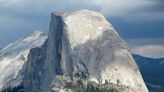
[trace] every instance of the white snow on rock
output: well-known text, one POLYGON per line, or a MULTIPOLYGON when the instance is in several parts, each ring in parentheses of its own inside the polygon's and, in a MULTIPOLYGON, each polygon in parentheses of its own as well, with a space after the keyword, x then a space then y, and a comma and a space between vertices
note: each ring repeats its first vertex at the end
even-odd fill
POLYGON ((43 32, 39 31, 34 31, 34 32, 30 34, 24 38, 19 40, 15 42, 10 44, 4 48, 0 51, 0 91, 5 88, 9 87, 13 87, 19 85, 22 81, 21 77, 23 76, 18 73, 22 70, 23 66, 27 60, 27 59, 30 49, 37 47, 41 47, 47 38, 47 37, 43 32))

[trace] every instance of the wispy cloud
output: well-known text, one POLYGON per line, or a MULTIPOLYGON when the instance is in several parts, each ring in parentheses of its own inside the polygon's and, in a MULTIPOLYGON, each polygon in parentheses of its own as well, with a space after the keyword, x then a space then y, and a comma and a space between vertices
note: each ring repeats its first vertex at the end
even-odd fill
POLYGON ((127 41, 130 47, 132 53, 141 55, 146 57, 155 58, 164 58, 164 44, 163 40, 164 42, 164 37, 159 37, 161 38, 142 38, 128 39, 127 41))
POLYGON ((143 45, 145 46, 141 46, 132 48, 132 52, 135 54, 138 54, 146 57, 155 58, 164 58, 164 45, 143 45))
MULTIPOLYGON (((112 16, 123 17, 127 16, 129 12, 133 12, 134 10, 148 8, 152 6, 158 5, 159 4, 158 0, 46 0, 42 1, 38 0, 0 0, 0 5, 1 9, 5 9, 13 11, 19 11, 20 13, 39 14, 46 14, 53 11, 66 11, 79 9, 86 8, 99 11, 107 16, 112 16)), ((138 14, 138 15, 142 17, 142 14, 138 14)), ((144 15, 145 17, 145 14, 144 15)))

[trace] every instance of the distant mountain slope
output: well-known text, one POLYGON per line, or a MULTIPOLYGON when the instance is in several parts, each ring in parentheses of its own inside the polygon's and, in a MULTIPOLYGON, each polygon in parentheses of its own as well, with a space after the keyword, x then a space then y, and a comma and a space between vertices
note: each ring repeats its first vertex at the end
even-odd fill
POLYGON ((14 87, 20 84, 22 80, 22 75, 20 75, 21 69, 22 71, 23 66, 27 60, 27 57, 29 52, 31 48, 41 47, 47 38, 47 36, 41 32, 40 31, 36 31, 21 39, 15 42, 10 44, 4 48, 0 50, 0 91, 1 92, 1 90, 10 87, 14 87))
POLYGON ((141 72, 146 83, 150 91, 151 92, 164 92, 164 58, 159 59, 155 59, 143 57, 138 55, 133 55, 135 60, 138 64, 141 72))

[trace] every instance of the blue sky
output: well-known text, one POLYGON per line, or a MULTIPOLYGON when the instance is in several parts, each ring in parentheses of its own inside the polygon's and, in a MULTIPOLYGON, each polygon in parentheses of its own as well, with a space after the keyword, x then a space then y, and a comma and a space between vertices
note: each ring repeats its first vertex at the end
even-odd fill
POLYGON ((163 51, 164 43, 164 1, 162 0, 0 0, 0 47, 3 47, 12 42, 28 34, 35 30, 41 30, 47 33, 49 29, 50 13, 55 11, 59 12, 70 11, 80 9, 89 9, 94 10, 100 12, 112 23, 114 27, 117 31, 127 42, 134 53, 141 54, 147 56, 154 56, 152 55, 147 55, 150 54, 143 49, 144 48, 148 48, 145 46, 147 46, 151 49, 158 48, 155 52, 160 52, 160 55, 158 53, 156 56, 164 57, 164 49, 163 51), (162 52, 163 55, 161 55, 162 52), (149 54, 144 54, 147 53, 149 54))

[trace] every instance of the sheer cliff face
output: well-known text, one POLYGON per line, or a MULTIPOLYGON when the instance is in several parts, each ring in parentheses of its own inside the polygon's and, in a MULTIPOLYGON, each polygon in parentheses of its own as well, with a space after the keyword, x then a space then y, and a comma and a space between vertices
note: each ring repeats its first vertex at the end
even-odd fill
POLYGON ((128 92, 148 92, 148 91, 144 83, 141 75, 136 64, 129 51, 128 47, 124 41, 120 37, 109 22, 100 14, 96 12, 87 10, 81 10, 77 11, 68 13, 58 14, 53 13, 51 16, 50 31, 49 35, 48 40, 45 44, 41 49, 37 50, 37 48, 32 50, 30 54, 26 69, 27 74, 26 74, 24 82, 25 86, 27 92, 50 92, 52 89, 52 84, 55 84, 58 75, 72 77, 86 78, 89 81, 94 81, 98 83, 102 84, 108 81, 115 84, 123 85, 128 87, 128 92))

